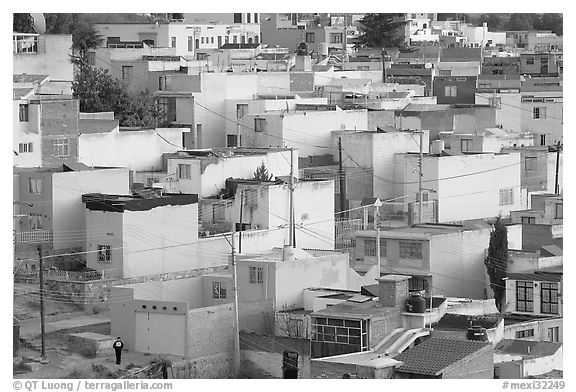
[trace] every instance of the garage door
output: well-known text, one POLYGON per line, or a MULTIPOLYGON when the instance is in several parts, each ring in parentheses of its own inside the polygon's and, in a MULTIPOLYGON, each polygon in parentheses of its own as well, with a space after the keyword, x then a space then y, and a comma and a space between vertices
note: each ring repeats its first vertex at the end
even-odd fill
POLYGON ((135 323, 135 345, 136 351, 145 353, 158 354, 164 354, 185 355, 185 349, 186 324, 185 315, 158 313, 136 312, 135 323))

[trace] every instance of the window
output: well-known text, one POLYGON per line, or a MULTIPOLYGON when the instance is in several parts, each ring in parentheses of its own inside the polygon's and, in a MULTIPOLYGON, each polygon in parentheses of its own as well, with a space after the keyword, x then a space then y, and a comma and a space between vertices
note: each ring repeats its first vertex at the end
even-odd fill
POLYGON ((95 52, 87 52, 86 55, 87 64, 93 66, 95 65, 95 52))
POLYGON ((251 14, 249 13, 246 14, 247 20, 246 18, 246 23, 251 23, 251 14))
POLYGON ((151 47, 154 47, 155 45, 155 40, 153 39, 146 39, 142 41, 142 42, 151 47))
POLYGON ((237 135, 227 135, 227 147, 237 147, 241 145, 239 142, 237 145, 237 139, 241 141, 241 134, 238 138, 237 135))
POLYGON ((314 43, 315 41, 315 33, 311 32, 307 32, 305 36, 305 42, 308 43, 314 43))
POLYGON ((516 331, 516 339, 520 339, 534 336, 534 329, 529 329, 527 330, 516 331))
POLYGON ((35 213, 31 213, 29 214, 30 224, 30 229, 33 230, 42 230, 43 228, 43 224, 42 220, 43 216, 41 214, 35 213))
MULTIPOLYGON (((319 317, 312 317, 312 341, 329 343, 343 344, 355 347, 352 351, 368 351, 368 320, 354 320, 319 317)), ((318 356, 313 354, 313 358, 318 356)))
POLYGON ((240 13, 234 13, 233 16, 233 22, 236 23, 242 23, 242 14, 240 13))
POLYGON ((541 134, 540 137, 540 145, 546 145, 546 136, 545 134, 541 134))
POLYGON ((254 131, 257 132, 266 132, 266 119, 260 118, 255 118, 254 121, 254 131))
POLYGON ((335 44, 341 44, 343 41, 343 34, 341 33, 330 33, 330 43, 335 44))
POLYGON ((555 218, 558 219, 563 219, 563 203, 556 203, 555 206, 555 218))
POLYGON ((555 342, 559 342, 559 327, 550 327, 552 328, 548 328, 548 341, 555 342))
POLYGON ((418 242, 408 242, 400 241, 399 245, 400 251, 400 258, 411 259, 422 259, 422 243, 418 242))
POLYGON ((122 79, 130 79, 133 67, 131 66, 122 66, 122 79))
POLYGON ((413 277, 408 281, 409 285, 409 291, 427 291, 428 289, 428 282, 426 278, 420 277, 413 277))
POLYGON ((40 178, 29 178, 29 193, 35 194, 39 194, 42 193, 42 179, 40 178))
POLYGON ((254 23, 258 23, 258 13, 254 13, 254 23))
POLYGON ((225 299, 227 298, 227 294, 226 285, 224 282, 213 282, 213 299, 225 299))
POLYGON ((513 188, 509 188, 507 189, 501 189, 499 192, 499 205, 508 205, 513 204, 513 188))
POLYGON ((19 107, 19 121, 22 122, 28 122, 29 120, 29 105, 27 104, 20 104, 19 107))
POLYGON ((229 36, 225 36, 225 44, 228 44, 229 42, 229 36))
POLYGON ((533 282, 525 281, 517 281, 516 286, 516 310, 520 312, 533 312, 533 282))
POLYGON ((503 70, 501 69, 493 69, 492 71, 492 75, 503 75, 503 70))
POLYGON ((521 217, 521 223, 524 224, 535 224, 535 217, 521 217))
POLYGON ((33 144, 31 143, 19 143, 19 153, 28 153, 33 152, 33 144))
POLYGON ((69 140, 66 138, 57 138, 53 140, 54 146, 54 156, 57 157, 68 157, 69 155, 69 140))
POLYGON ((501 97, 490 97, 489 99, 489 103, 490 107, 498 109, 501 109, 501 97))
POLYGON ((248 111, 248 104, 237 104, 236 109, 236 115, 237 119, 239 119, 243 117, 248 111))
POLYGON ((461 151, 464 152, 468 152, 472 151, 472 144, 473 140, 471 139, 461 139, 461 151))
POLYGON ((187 43, 188 51, 191 52, 194 50, 194 40, 193 36, 188 36, 187 43))
POLYGON ((111 246, 109 245, 98 245, 98 262, 105 263, 111 263, 111 246))
POLYGON ((260 36, 256 35, 254 37, 254 43, 257 44, 259 43, 259 37, 260 36))
POLYGON ((210 43, 213 44, 214 42, 214 37, 210 37, 210 43))
POLYGON ((537 157, 526 157, 525 160, 525 170, 528 171, 533 171, 537 169, 537 157))
POLYGON ((534 65, 535 61, 535 58, 532 56, 528 56, 530 57, 526 57, 526 64, 529 65, 534 65))
POLYGON ((545 119, 546 117, 546 107, 534 107, 533 110, 533 119, 545 119))
POLYGON ((159 91, 165 91, 170 90, 171 84, 172 75, 166 75, 164 76, 159 77, 159 91))
POLYGON ((542 282, 541 285, 541 313, 552 314, 558 314, 558 283, 550 283, 542 282))
POLYGON ((178 178, 179 179, 191 179, 191 165, 189 164, 178 164, 177 172, 178 178))
POLYGON ((201 37, 201 44, 205 44, 204 43, 205 38, 203 37, 201 37))
POLYGON ((167 120, 171 122, 175 122, 176 120, 176 98, 172 97, 163 97, 158 99, 158 105, 161 110, 167 115, 167 120))
POLYGON ((444 95, 448 97, 456 97, 457 95, 457 86, 445 86, 444 91, 444 95))
POLYGON ((176 47, 176 37, 171 37, 171 47, 174 48, 176 47))
MULTIPOLYGON (((376 240, 374 239, 365 239, 364 242, 364 255, 367 256, 377 256, 376 249, 376 240)), ((380 240, 380 256, 382 257, 386 257, 386 241, 381 239, 380 240)))
POLYGON ((233 37, 233 43, 236 44, 237 42, 237 37, 235 34, 233 37))
POLYGON ((262 284, 263 282, 263 268, 261 267, 249 267, 249 275, 250 283, 253 284, 262 284))

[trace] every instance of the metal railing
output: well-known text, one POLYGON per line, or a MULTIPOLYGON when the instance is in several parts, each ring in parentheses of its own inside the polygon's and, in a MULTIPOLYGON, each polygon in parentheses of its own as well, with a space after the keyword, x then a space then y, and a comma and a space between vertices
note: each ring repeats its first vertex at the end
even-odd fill
POLYGON ((13 53, 38 53, 38 48, 39 34, 13 34, 13 53))
POLYGON ((51 240, 51 232, 48 230, 32 230, 34 231, 19 232, 15 233, 15 238, 17 243, 36 243, 47 242, 51 240))

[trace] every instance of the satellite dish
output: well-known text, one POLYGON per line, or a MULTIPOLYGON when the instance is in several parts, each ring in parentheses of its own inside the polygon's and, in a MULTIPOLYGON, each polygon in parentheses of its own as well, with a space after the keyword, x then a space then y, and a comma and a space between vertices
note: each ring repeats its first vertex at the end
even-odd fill
POLYGON ((428 62, 429 63, 426 63, 424 67, 426 68, 424 69, 430 69, 432 68, 432 64, 428 62))
POLYGON ((44 34, 46 29, 46 24, 45 19, 43 13, 29 13, 32 18, 34 22, 34 30, 39 34, 44 34))

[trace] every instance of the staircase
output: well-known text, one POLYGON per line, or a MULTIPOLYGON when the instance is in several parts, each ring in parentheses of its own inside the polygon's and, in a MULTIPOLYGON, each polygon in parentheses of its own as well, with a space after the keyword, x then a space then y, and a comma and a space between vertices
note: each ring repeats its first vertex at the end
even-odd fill
POLYGON ((386 356, 393 357, 401 353, 409 347, 419 338, 430 334, 429 330, 423 328, 409 329, 400 328, 396 329, 375 346, 372 351, 379 354, 385 354, 386 356))

